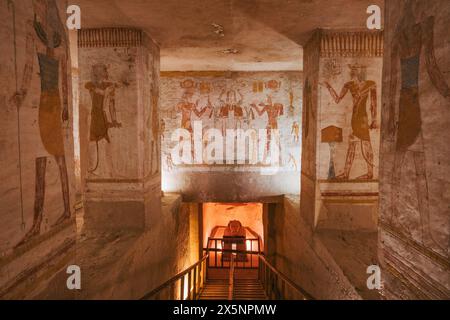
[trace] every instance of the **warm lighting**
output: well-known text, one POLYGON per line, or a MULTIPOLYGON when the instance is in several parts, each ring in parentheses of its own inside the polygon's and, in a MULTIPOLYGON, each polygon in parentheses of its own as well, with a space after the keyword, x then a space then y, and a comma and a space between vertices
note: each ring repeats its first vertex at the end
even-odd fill
POLYGON ((251 240, 246 240, 246 250, 248 251, 252 251, 252 245, 251 240))
MULTIPOLYGON (((263 203, 204 203, 203 208, 203 241, 205 247, 208 246, 207 240, 209 237, 218 238, 223 237, 223 231, 230 221, 237 220, 241 222, 242 226, 249 228, 261 237, 262 243, 264 238, 262 215, 263 216, 263 203)), ((255 238, 256 236, 248 232, 247 233, 246 238, 255 238)), ((209 247, 214 248, 214 242, 210 242, 209 247)), ((253 245, 257 251, 256 241, 253 245)), ((218 249, 221 249, 221 247, 218 242, 218 249)))

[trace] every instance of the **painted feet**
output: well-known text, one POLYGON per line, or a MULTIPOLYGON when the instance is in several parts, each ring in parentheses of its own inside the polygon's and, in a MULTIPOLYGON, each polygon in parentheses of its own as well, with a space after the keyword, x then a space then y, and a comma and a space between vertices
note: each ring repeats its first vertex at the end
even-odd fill
POLYGON ((336 180, 348 180, 349 176, 349 175, 344 173, 342 174, 341 174, 335 177, 336 180))
POLYGON ((70 219, 71 215, 70 212, 64 212, 57 220, 52 226, 53 227, 58 225, 64 222, 69 219, 70 219))
POLYGON ((368 173, 363 175, 362 175, 356 178, 356 180, 372 180, 373 178, 373 174, 368 173))
POLYGON ((40 234, 40 225, 38 224, 33 224, 32 228, 28 231, 24 237, 15 247, 16 248, 21 246, 29 241, 34 237, 40 234))

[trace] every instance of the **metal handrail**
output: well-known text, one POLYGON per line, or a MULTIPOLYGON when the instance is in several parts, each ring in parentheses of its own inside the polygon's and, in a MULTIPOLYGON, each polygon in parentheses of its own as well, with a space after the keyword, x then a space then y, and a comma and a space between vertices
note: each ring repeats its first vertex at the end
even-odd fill
POLYGON ((260 254, 260 252, 258 251, 243 250, 231 249, 205 248, 204 247, 203 251, 212 252, 221 252, 228 253, 253 254, 260 254))
POLYGON ((235 237, 213 238, 209 237, 206 247, 202 250, 210 254, 208 261, 208 268, 229 268, 229 254, 235 253, 239 254, 248 254, 250 259, 238 262, 239 258, 235 260, 235 269, 257 269, 257 261, 255 262, 253 258, 256 258, 260 252, 260 238, 243 238, 235 237), (230 242, 239 241, 239 245, 234 250, 230 245, 228 249, 226 245, 230 242), (242 245, 249 246, 251 250, 242 250, 242 245), (246 241, 244 243, 240 241, 246 241))
POLYGON ((291 288, 297 293, 302 296, 304 300, 315 300, 315 298, 311 295, 304 289, 292 281, 286 276, 269 263, 263 256, 264 255, 259 255, 259 259, 262 263, 259 264, 259 278, 266 291, 266 294, 271 298, 285 299, 286 285, 291 288), (277 287, 278 279, 281 279, 281 289, 277 287))
MULTIPOLYGON (((184 277, 189 273, 189 282, 191 277, 190 271, 195 270, 194 275, 194 299, 196 299, 197 287, 198 283, 201 287, 205 280, 205 276, 206 266, 205 264, 202 271, 202 265, 208 259, 209 254, 205 254, 202 259, 198 261, 194 264, 171 278, 159 286, 143 296, 140 300, 146 300, 152 297, 158 295, 162 291, 167 288, 174 289, 174 284, 179 280, 181 280, 180 295, 180 299, 183 300, 183 295, 182 293, 184 289, 184 277), (199 266, 200 268, 200 273, 197 279, 197 272, 199 266)), ((188 286, 188 297, 190 297, 190 283, 188 286)))
MULTIPOLYGON (((207 266, 206 262, 210 253, 206 253, 201 259, 191 266, 169 279, 159 286, 143 296, 140 300, 145 300, 159 295, 165 289, 170 288, 170 297, 174 299, 175 285, 177 281, 181 281, 180 288, 180 300, 184 300, 184 288, 185 276, 188 275, 188 287, 187 298, 197 299, 201 288, 206 280, 206 272, 207 266), (194 271, 193 282, 191 282, 192 278, 192 271, 194 271), (193 290, 191 290, 191 283, 193 283, 193 290)), ((286 287, 291 288, 294 292, 298 294, 305 300, 315 300, 315 298, 304 289, 292 281, 286 276, 267 261, 263 254, 258 254, 259 259, 258 272, 258 277, 260 282, 263 286, 269 299, 286 299, 286 287), (281 287, 277 286, 281 280, 281 287)), ((235 265, 234 254, 231 255, 229 278, 229 286, 228 299, 232 301, 234 288, 234 277, 235 265)), ((229 250, 234 253, 249 253, 251 251, 229 250)))
POLYGON ((234 284, 234 253, 231 257, 230 265, 229 278, 229 287, 228 296, 228 300, 233 300, 234 284))

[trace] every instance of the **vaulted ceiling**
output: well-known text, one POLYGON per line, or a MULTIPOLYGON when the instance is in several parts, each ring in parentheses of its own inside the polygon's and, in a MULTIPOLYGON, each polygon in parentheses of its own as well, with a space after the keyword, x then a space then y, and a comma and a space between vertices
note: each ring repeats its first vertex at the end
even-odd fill
POLYGON ((82 15, 82 27, 132 26, 142 28, 161 45, 161 70, 302 70, 302 46, 315 28, 365 28, 367 16, 366 10, 369 5, 378 4, 382 9, 384 0, 165 0, 75 0, 71 2, 80 6, 82 15))

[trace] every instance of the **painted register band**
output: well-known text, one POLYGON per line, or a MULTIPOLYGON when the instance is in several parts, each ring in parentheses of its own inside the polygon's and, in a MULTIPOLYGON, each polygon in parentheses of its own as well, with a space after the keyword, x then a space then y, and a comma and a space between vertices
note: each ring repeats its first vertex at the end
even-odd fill
MULTIPOLYGON (((22 86, 20 91, 16 93, 13 99, 19 109, 23 102, 30 84, 33 68, 34 54, 37 54, 39 65, 41 91, 38 118, 38 122, 41 141, 47 153, 54 157, 58 166, 64 208, 64 212, 57 220, 54 225, 60 224, 71 216, 69 194, 69 185, 65 155, 62 122, 69 121, 67 75, 67 41, 64 27, 59 17, 59 12, 55 0, 33 0, 34 21, 29 24, 30 28, 27 38, 28 42, 26 56, 26 63, 24 69, 22 86), (62 102, 60 95, 60 85, 62 94, 62 102), (34 33, 37 37, 37 41, 35 41, 34 33), (60 71, 62 76, 60 81, 60 71)), ((36 157, 35 164, 36 176, 33 223, 31 228, 17 245, 17 247, 29 241, 35 236, 39 235, 44 212, 44 207, 46 183, 45 179, 47 167, 47 156, 36 157)))
MULTIPOLYGON (((291 120, 291 116, 284 113, 284 106, 290 103, 293 107, 295 97, 292 91, 292 78, 283 79, 283 89, 281 81, 272 79, 261 80, 252 76, 252 78, 243 80, 214 78, 208 79, 191 77, 173 81, 173 89, 180 91, 180 98, 170 101, 171 106, 165 108, 176 113, 177 128, 187 130, 191 137, 191 147, 192 159, 195 145, 193 141, 194 121, 204 121, 205 125, 202 129, 203 135, 203 157, 204 159, 212 149, 215 156, 215 147, 208 150, 207 146, 213 146, 216 140, 208 138, 208 129, 214 129, 221 133, 223 138, 238 133, 245 137, 245 149, 241 155, 244 159, 245 165, 268 166, 268 159, 274 164, 289 166, 290 162, 297 168, 294 148, 299 148, 301 135, 299 122, 291 120)), ((234 151, 238 152, 239 148, 235 144, 234 151)), ((167 167, 170 168, 168 160, 165 156, 167 167)), ((179 143, 185 138, 179 136, 179 143)), ((168 148, 172 148, 168 142, 168 148)))
POLYGON ((421 58, 423 53, 425 60, 426 70, 433 85, 439 93, 450 101, 450 89, 438 67, 434 53, 434 17, 430 16, 427 17, 416 13, 426 11, 421 7, 423 3, 413 0, 407 0, 405 6, 402 17, 398 25, 392 42, 391 65, 391 72, 392 82, 390 90, 389 123, 389 134, 395 138, 395 156, 392 180, 392 208, 390 220, 401 226, 404 232, 410 235, 409 229, 400 222, 399 211, 397 205, 401 190, 400 184, 402 176, 402 171, 407 153, 412 154, 414 160, 416 193, 422 229, 422 244, 428 248, 444 250, 445 245, 441 244, 433 237, 430 227, 429 193, 428 188, 424 141, 422 127, 421 107, 419 99, 419 71, 421 58), (397 101, 398 70, 400 72, 401 78, 400 97, 397 101))

